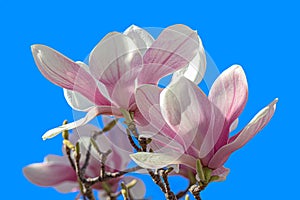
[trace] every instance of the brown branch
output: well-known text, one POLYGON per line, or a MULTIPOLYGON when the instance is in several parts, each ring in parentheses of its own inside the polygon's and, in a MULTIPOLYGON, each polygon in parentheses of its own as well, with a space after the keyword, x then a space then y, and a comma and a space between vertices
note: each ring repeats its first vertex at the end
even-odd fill
POLYGON ((86 153, 85 161, 82 167, 81 166, 82 173, 85 173, 86 169, 88 166, 91 154, 90 151, 91 153, 91 142, 88 147, 88 149, 86 153))
POLYGON ((163 178, 165 185, 164 183, 165 187, 165 195, 168 200, 176 200, 177 198, 173 192, 172 192, 169 184, 168 177, 169 170, 163 170, 162 174, 162 178, 163 178))
POLYGON ((111 179, 120 177, 128 173, 136 171, 142 169, 140 166, 135 166, 137 167, 130 168, 123 171, 115 172, 106 172, 104 176, 105 177, 97 176, 99 177, 90 178, 86 178, 85 181, 87 184, 92 185, 98 182, 100 182, 107 181, 111 179))
POLYGON ((87 198, 90 200, 95 200, 95 198, 93 194, 93 192, 90 186, 86 184, 86 180, 85 180, 84 176, 80 167, 80 160, 81 156, 79 143, 77 141, 74 154, 75 160, 75 169, 78 180, 80 186, 80 190, 82 194, 84 199, 87 198))
POLYGON ((201 186, 195 184, 193 185, 189 188, 189 190, 193 195, 196 200, 201 200, 200 193, 202 190, 201 186))
POLYGON ((71 166, 74 170, 75 172, 75 164, 71 156, 71 149, 67 147, 69 146, 65 145, 64 144, 64 148, 66 153, 71 166))
POLYGON ((163 193, 166 193, 166 190, 164 185, 159 175, 155 174, 152 170, 148 169, 147 170, 153 181, 156 185, 158 185, 163 193))
POLYGON ((134 141, 131 134, 129 129, 126 129, 127 134, 128 138, 129 141, 131 145, 135 150, 139 152, 143 150, 139 147, 137 145, 134 141))
MULTIPOLYGON (((156 185, 158 185, 161 190, 165 195, 168 200, 176 200, 177 198, 171 190, 168 180, 168 175, 169 171, 167 170, 163 170, 162 176, 158 174, 155 174, 151 169, 147 169, 147 170, 153 181, 156 185), (164 182, 162 181, 161 177, 163 178, 164 182)), ((127 125, 127 129, 126 129, 129 141, 130 141, 130 143, 135 150, 139 152, 147 152, 147 146, 151 141, 151 139, 144 138, 142 137, 138 139, 139 145, 141 147, 138 147, 136 143, 133 141, 132 136, 132 135, 138 138, 138 134, 137 129, 133 120, 129 122, 128 121, 124 123, 127 125)))
POLYGON ((189 190, 189 188, 192 186, 191 181, 188 186, 185 190, 181 191, 180 192, 176 194, 176 198, 179 199, 185 196, 189 190))

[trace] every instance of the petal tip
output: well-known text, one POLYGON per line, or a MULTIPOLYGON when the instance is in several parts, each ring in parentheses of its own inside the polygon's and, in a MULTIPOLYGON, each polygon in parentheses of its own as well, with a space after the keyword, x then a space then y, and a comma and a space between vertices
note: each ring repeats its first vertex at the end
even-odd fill
POLYGON ((141 28, 139 27, 134 24, 130 25, 126 30, 126 31, 139 29, 141 28))
POLYGON ((31 51, 34 57, 35 56, 39 54, 41 50, 39 49, 41 49, 40 46, 42 45, 36 44, 32 45, 31 46, 31 51))
POLYGON ((276 110, 276 105, 279 100, 278 98, 275 98, 271 104, 274 111, 276 110))
POLYGON ((44 141, 48 139, 48 137, 45 133, 42 137, 43 142, 44 141))
POLYGON ((32 52, 36 51, 36 50, 39 45, 38 44, 34 44, 30 46, 32 52))
POLYGON ((50 50, 51 50, 51 48, 45 45, 39 44, 34 44, 32 45, 31 46, 31 51, 34 53, 38 53, 44 51, 44 53, 47 49, 50 50))
POLYGON ((237 64, 235 64, 230 67, 233 71, 237 71, 238 72, 244 73, 244 71, 241 65, 237 64))
POLYGON ((48 131, 42 136, 42 140, 44 141, 48 139, 52 138, 58 135, 60 132, 53 131, 53 129, 48 131))

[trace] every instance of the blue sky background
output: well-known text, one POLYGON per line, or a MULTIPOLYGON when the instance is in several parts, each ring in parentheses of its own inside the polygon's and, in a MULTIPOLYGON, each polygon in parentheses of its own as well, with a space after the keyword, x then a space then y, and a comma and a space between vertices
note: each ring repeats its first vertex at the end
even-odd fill
MULTIPOLYGON (((1 147, 2 151, 1 166, 1 199, 52 199, 74 199, 74 194, 65 196, 58 193, 53 189, 37 187, 26 180, 22 174, 22 167, 33 162, 40 162, 47 153, 60 154, 61 148, 61 137, 42 142, 41 136, 47 129, 58 125, 65 119, 72 120, 72 111, 63 98, 62 90, 45 79, 34 64, 29 45, 37 43, 46 44, 62 52, 74 60, 82 60, 105 34, 111 31, 124 31, 131 23, 143 27, 164 27, 177 23, 183 23, 198 31, 202 39, 205 48, 221 71, 235 63, 241 64, 246 72, 249 84, 249 100, 241 119, 241 125, 245 125, 254 115, 258 111, 276 97, 280 97, 276 113, 270 124, 245 147, 234 154, 226 164, 232 171, 225 182, 211 184, 202 195, 204 200, 215 199, 298 199, 300 195, 298 187, 299 173, 299 106, 299 48, 300 44, 299 35, 300 6, 294 1, 237 1, 232 0, 222 1, 171 1, 167 2, 155 1, 61 1, 54 0, 50 1, 0 1, 0 23, 1 27, 0 50, 2 76, 0 80, 2 113, 1 118, 1 147)), ((148 195, 160 199, 158 188, 152 184, 148 188, 148 195)), ((183 182, 173 178, 172 186, 176 191, 183 182)))

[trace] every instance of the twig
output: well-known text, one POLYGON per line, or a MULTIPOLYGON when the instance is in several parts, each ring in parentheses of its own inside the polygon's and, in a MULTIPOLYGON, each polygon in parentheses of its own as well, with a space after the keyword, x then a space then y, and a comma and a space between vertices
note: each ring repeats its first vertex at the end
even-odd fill
POLYGON ((169 173, 173 171, 174 168, 173 167, 169 167, 171 168, 161 170, 161 175, 164 181, 166 192, 165 194, 167 199, 170 200, 177 200, 177 199, 176 195, 172 192, 170 187, 168 177, 169 173))
POLYGON ((126 170, 117 172, 106 172, 104 177, 98 176, 99 177, 90 178, 86 178, 85 180, 87 184, 92 185, 98 182, 100 182, 107 181, 111 179, 120 177, 128 173, 136 171, 140 169, 143 169, 139 166, 135 166, 137 167, 130 168, 126 170))
POLYGON ((93 194, 93 192, 90 186, 86 184, 86 180, 83 175, 82 171, 80 167, 80 160, 81 156, 79 142, 77 142, 74 154, 75 160, 75 170, 78 178, 79 186, 80 184, 80 189, 84 199, 88 198, 90 200, 95 200, 95 198, 93 194))
POLYGON ((195 184, 191 186, 189 190, 193 195, 196 200, 201 200, 200 193, 202 190, 200 186, 195 184))
POLYGON ((64 148, 66 153, 68 157, 68 159, 72 168, 73 168, 75 172, 76 168, 75 170, 75 164, 71 156, 71 149, 67 147, 69 146, 65 145, 64 144, 64 148))
POLYGON ((179 192, 179 193, 176 194, 176 198, 179 199, 185 196, 189 190, 189 189, 192 185, 190 182, 188 186, 185 190, 179 192))
POLYGON ((129 141, 131 145, 135 150, 139 152, 143 150, 142 149, 136 145, 136 144, 133 139, 129 129, 126 129, 127 134, 129 141))
POLYGON ((155 184, 158 185, 163 193, 166 193, 166 190, 164 185, 162 181, 161 180, 160 176, 154 173, 152 170, 148 169, 147 170, 148 172, 155 184))
MULTIPOLYGON (((138 147, 132 138, 132 135, 138 138, 138 134, 134 121, 129 117, 128 113, 124 112, 125 122, 126 126, 127 124, 127 129, 126 129, 129 141, 132 146, 136 151, 141 152, 147 152, 147 146, 151 141, 151 139, 144 138, 142 137, 138 139, 139 145, 141 147, 138 147)), ((168 200, 176 200, 177 198, 171 190, 168 180, 168 170, 163 170, 162 179, 163 177, 164 182, 162 182, 161 177, 160 175, 154 173, 151 169, 147 169, 147 170, 153 181, 156 185, 158 185, 161 190, 165 195, 168 200)))
POLYGON ((164 183, 165 187, 165 194, 167 199, 170 200, 176 200, 177 198, 173 192, 172 192, 169 184, 168 177, 169 172, 170 172, 174 169, 172 168, 165 170, 162 171, 162 175, 161 175, 163 179, 165 184, 164 183))
POLYGON ((88 147, 88 149, 86 153, 85 161, 81 169, 83 174, 84 174, 89 163, 91 152, 90 154, 91 148, 91 142, 88 147))
MULTIPOLYGON (((68 147, 69 146, 65 144, 63 145, 69 161, 71 165, 71 166, 75 171, 75 164, 71 156, 71 149, 68 147)), ((69 138, 69 134, 68 130, 66 130, 62 132, 62 135, 64 140, 68 140, 69 138)), ((66 125, 68 122, 69 121, 65 120, 63 121, 63 125, 66 125)))

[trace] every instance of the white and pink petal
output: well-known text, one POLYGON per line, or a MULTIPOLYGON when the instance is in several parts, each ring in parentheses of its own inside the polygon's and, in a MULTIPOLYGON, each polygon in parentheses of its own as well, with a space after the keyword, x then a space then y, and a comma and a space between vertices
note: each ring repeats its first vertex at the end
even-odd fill
POLYGON ((222 145, 226 144, 229 136, 230 128, 231 124, 235 125, 234 122, 242 112, 246 104, 248 96, 248 87, 246 77, 244 72, 241 66, 237 65, 234 65, 222 72, 220 76, 216 79, 209 93, 208 99, 218 108, 222 115, 224 120, 218 122, 219 126, 223 128, 222 132, 216 145, 214 151, 217 151, 222 145))
POLYGON ((221 74, 215 81, 210 91, 208 96, 209 100, 215 104, 220 110, 230 125, 235 119, 236 120, 243 110, 246 104, 248 96, 248 86, 246 77, 244 72, 241 66, 237 65, 233 65, 227 69, 223 72, 221 74))
POLYGON ((182 138, 179 137, 170 127, 166 122, 163 117, 160 109, 159 100, 162 89, 158 87, 155 85, 142 85, 136 89, 135 98, 136 96, 136 103, 140 113, 141 113, 147 122, 144 122, 144 123, 140 125, 140 130, 143 130, 143 134, 154 135, 158 134, 162 134, 169 138, 176 139, 179 143, 183 144, 182 138), (148 128, 148 130, 145 129, 148 128))
POLYGON ((184 25, 179 24, 170 26, 163 30, 156 40, 155 40, 151 46, 145 53, 143 57, 143 67, 141 73, 139 74, 138 81, 139 84, 157 84, 160 79, 165 76, 186 66, 191 62, 196 55, 198 51, 199 47, 199 42, 197 33, 184 25))
POLYGON ((132 40, 136 45, 140 51, 143 56, 144 54, 149 47, 151 46, 154 41, 154 38, 145 30, 135 25, 131 25, 131 26, 127 28, 124 32, 124 34, 131 38, 132 40))
POLYGON ((138 48, 132 40, 131 38, 123 34, 117 32, 113 32, 106 35, 96 46, 92 51, 89 58, 90 70, 92 75, 99 81, 105 85, 108 92, 113 102, 121 107, 126 109, 129 105, 135 88, 135 80, 142 66, 142 56, 138 48))
POLYGON ((171 152, 165 153, 157 153, 143 152, 139 152, 130 155, 131 159, 138 165, 146 169, 158 169, 172 165, 175 165, 182 164, 191 168, 195 169, 196 164, 196 160, 194 157, 184 154, 180 154, 171 152))
POLYGON ((62 132, 62 131, 67 130, 71 130, 81 126, 85 125, 95 118, 96 117, 101 114, 107 114, 111 115, 113 114, 117 116, 122 116, 122 115, 119 110, 113 107, 107 106, 103 106, 101 107, 92 107, 87 113, 84 117, 76 121, 54 128, 48 131, 42 136, 43 140, 49 139, 54 137, 62 132))
POLYGON ((200 153, 200 148, 205 145, 205 149, 203 149, 204 152, 208 152, 212 149, 214 144, 213 141, 208 141, 211 135, 208 135, 209 129, 211 127, 213 111, 213 106, 205 95, 196 84, 184 77, 181 77, 166 88, 162 92, 160 96, 160 106, 162 114, 167 123, 168 123, 179 136, 183 138, 185 149, 189 149, 191 154, 197 157, 200 153))
POLYGON ((202 44, 200 37, 198 37, 199 41, 199 46, 198 51, 196 55, 190 63, 185 67, 173 73, 172 77, 172 81, 174 81, 182 76, 184 76, 195 83, 195 84, 199 84, 203 78, 206 70, 206 56, 205 51, 202 44))
POLYGON ((31 48, 34 59, 38 67, 41 72, 48 80, 57 85, 66 89, 71 90, 78 92, 84 96, 92 102, 98 105, 109 105, 110 103, 99 91, 95 81, 89 73, 85 67, 82 67, 83 63, 77 63, 71 60, 65 56, 53 49, 44 45, 33 45, 31 48))
POLYGON ((75 172, 67 161, 65 163, 59 162, 55 162, 51 162, 35 163, 27 166, 23 168, 23 173, 26 177, 29 180, 33 183, 40 186, 53 186, 58 185, 66 181, 72 181, 76 182, 76 174, 75 172))
POLYGON ((237 150, 242 147, 260 131, 268 124, 274 114, 276 108, 276 104, 278 100, 277 98, 273 101, 267 106, 257 113, 254 117, 242 131, 233 137, 234 139, 230 140, 231 142, 224 146, 220 148, 212 158, 209 163, 208 167, 215 169, 223 165, 227 160, 231 154, 233 152, 237 150))

